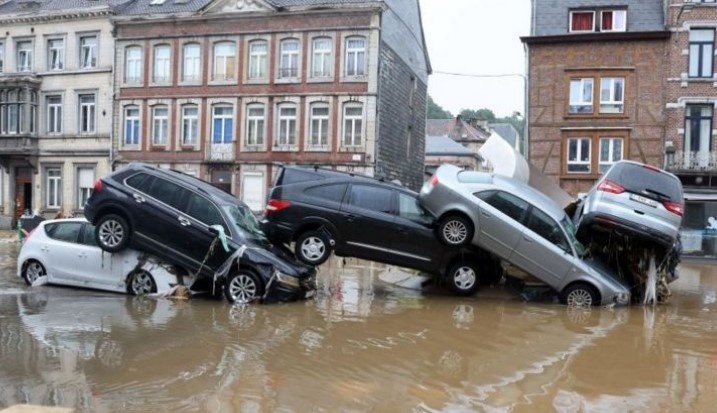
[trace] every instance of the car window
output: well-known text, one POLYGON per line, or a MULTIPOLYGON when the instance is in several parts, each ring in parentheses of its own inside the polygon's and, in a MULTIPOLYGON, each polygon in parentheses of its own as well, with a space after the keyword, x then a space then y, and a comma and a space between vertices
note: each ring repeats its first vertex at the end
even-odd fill
POLYGON ((474 195, 482 199, 487 203, 520 223, 524 222, 525 214, 529 206, 527 202, 517 197, 502 191, 487 191, 474 194, 474 195))
POLYGON ((158 200, 172 207, 179 209, 182 195, 185 191, 181 186, 160 178, 155 177, 154 181, 149 190, 148 194, 158 200))
POLYGON ((324 179, 324 178, 321 174, 309 171, 304 171, 296 169, 292 169, 282 168, 282 171, 280 175, 277 179, 276 186, 286 185, 303 182, 324 179))
POLYGON ((399 193, 399 216, 418 223, 426 223, 432 221, 431 217, 420 205, 417 198, 403 193, 399 193))
POLYGON ((224 220, 218 208, 210 201, 206 198, 196 193, 191 193, 189 199, 186 210, 186 213, 193 218, 209 226, 217 224, 222 225, 228 233, 228 230, 224 220))
POLYGON ((80 243, 85 245, 92 246, 98 246, 96 241, 95 234, 95 227, 90 224, 84 224, 82 234, 80 238, 80 243))
POLYGON ((45 226, 45 231, 48 236, 49 237, 56 240, 61 241, 76 243, 78 242, 78 238, 82 225, 80 222, 67 222, 63 223, 59 223, 49 224, 45 226))
POLYGON ((488 183, 492 182, 492 175, 488 173, 484 172, 472 171, 462 171, 457 174, 457 180, 462 183, 488 183))
POLYGON ((665 201, 682 202, 683 197, 681 185, 679 180, 659 171, 640 165, 625 162, 617 164, 607 172, 606 178, 617 183, 630 192, 647 196, 661 202, 665 201))
POLYGON ((126 183, 127 185, 144 193, 148 193, 150 187, 152 183, 152 176, 144 173, 139 173, 127 178, 126 183))
POLYGON ((392 190, 375 186, 365 185, 352 185, 348 202, 351 205, 356 207, 378 212, 392 213, 391 205, 392 199, 392 190))
POLYGON ((304 191, 306 195, 322 199, 339 203, 342 201, 346 191, 348 184, 332 184, 330 185, 324 185, 308 188, 304 191))
POLYGON ((532 207, 527 225, 527 227, 531 230, 542 237, 565 251, 571 252, 568 241, 558 223, 536 207, 532 207))

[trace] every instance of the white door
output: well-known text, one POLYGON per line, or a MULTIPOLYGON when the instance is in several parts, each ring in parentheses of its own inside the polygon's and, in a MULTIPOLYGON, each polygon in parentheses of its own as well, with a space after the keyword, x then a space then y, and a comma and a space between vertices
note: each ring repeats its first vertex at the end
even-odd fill
POLYGON ((46 257, 48 281, 52 283, 75 285, 79 285, 81 277, 80 274, 84 269, 82 255, 85 252, 83 247, 76 243, 81 231, 82 223, 69 221, 71 222, 62 222, 45 226, 49 240, 43 247, 43 252, 46 257))
POLYGON ((261 172, 245 172, 242 177, 242 183, 241 187, 242 199, 249 207, 253 211, 261 211, 264 206, 264 174, 261 172))
MULTIPOLYGON (((85 223, 78 242, 78 254, 83 270, 78 273, 80 280, 84 286, 91 288, 106 290, 117 291, 118 279, 117 271, 120 266, 116 264, 115 254, 104 252, 97 246, 94 235, 94 228, 91 224, 85 223)), ((120 287, 118 291, 124 291, 120 287)))

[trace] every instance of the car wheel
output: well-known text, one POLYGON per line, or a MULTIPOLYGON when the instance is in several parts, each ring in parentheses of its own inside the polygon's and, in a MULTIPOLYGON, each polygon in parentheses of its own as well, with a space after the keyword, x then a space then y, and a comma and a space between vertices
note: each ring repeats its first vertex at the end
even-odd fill
POLYGON ((329 257, 332 251, 332 249, 326 236, 322 233, 318 231, 307 231, 299 236, 295 244, 295 254, 304 263, 315 266, 324 263, 329 257))
POLYGON ((578 284, 573 284, 564 289, 560 296, 562 303, 572 307, 590 307, 599 304, 598 294, 593 287, 585 283, 576 283, 578 284))
POLYGON ((477 290, 479 286, 478 267, 475 263, 467 261, 465 262, 459 262, 450 267, 446 278, 452 291, 458 295, 464 296, 473 295, 477 290))
POLYGON ((451 246, 460 246, 468 244, 473 239, 473 227, 471 222, 467 218, 453 214, 442 219, 439 225, 438 229, 440 240, 444 243, 451 246))
POLYGON ((95 231, 95 236, 97 243, 103 251, 112 252, 118 252, 125 248, 128 243, 130 236, 130 229, 126 220, 121 216, 114 214, 109 214, 102 217, 97 223, 95 231))
POLYGON ((131 273, 128 278, 127 287, 130 294, 139 296, 157 292, 157 289, 155 281, 150 273, 146 271, 139 271, 131 273))
POLYGON ((231 303, 236 303, 245 304, 250 303, 261 297, 263 288, 261 283, 257 276, 253 273, 245 270, 239 270, 241 271, 232 273, 226 280, 224 288, 224 293, 227 300, 231 303))
POLYGON ((37 279, 43 276, 47 275, 46 271, 43 265, 37 261, 31 260, 25 266, 23 273, 23 277, 26 283, 31 286, 37 279))

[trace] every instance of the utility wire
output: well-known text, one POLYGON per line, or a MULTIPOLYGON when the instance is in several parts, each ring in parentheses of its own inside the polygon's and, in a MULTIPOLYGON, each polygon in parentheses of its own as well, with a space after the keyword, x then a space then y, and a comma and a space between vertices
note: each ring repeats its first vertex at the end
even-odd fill
POLYGON ((503 74, 475 74, 452 72, 448 72, 435 70, 431 73, 438 74, 456 76, 470 77, 481 78, 491 78, 512 77, 518 77, 525 78, 525 75, 517 73, 503 74))

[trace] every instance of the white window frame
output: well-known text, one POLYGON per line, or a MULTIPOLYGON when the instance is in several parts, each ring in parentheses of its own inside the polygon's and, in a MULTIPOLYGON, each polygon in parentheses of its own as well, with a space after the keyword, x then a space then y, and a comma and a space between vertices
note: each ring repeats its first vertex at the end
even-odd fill
POLYGON ((213 57, 212 61, 213 63, 212 80, 215 81, 225 82, 236 81, 237 61, 236 57, 237 45, 235 41, 216 41, 213 45, 213 57), (218 54, 218 48, 224 45, 230 46, 233 48, 233 52, 228 52, 225 54, 218 54), (227 66, 230 59, 233 59, 233 68, 230 74, 227 66), (220 73, 218 69, 223 68, 222 73, 220 73))
POLYGON ((62 192, 63 188, 62 183, 62 166, 48 166, 44 168, 45 176, 45 209, 60 209, 62 206, 62 192), (57 175, 53 176, 50 175, 51 170, 53 172, 57 172, 57 175), (54 196, 50 189, 54 186, 54 196))
POLYGON ((598 158, 598 172, 601 174, 605 173, 613 164, 623 159, 624 159, 624 139, 620 137, 602 137, 599 139, 598 158), (613 156, 613 152, 615 148, 616 143, 619 143, 620 147, 620 155, 616 160, 613 156), (604 160, 603 157, 603 153, 602 149, 604 144, 608 145, 608 159, 604 160))
POLYGON ((264 80, 268 78, 268 66, 269 42, 265 39, 255 39, 248 42, 249 64, 247 75, 247 80, 264 80), (261 51, 254 50, 254 46, 258 45, 263 45, 265 49, 261 51))
POLYGON ((569 105, 568 112, 571 114, 592 114, 594 111, 593 97, 594 93, 595 83, 593 77, 588 77, 584 78, 571 78, 569 86, 569 105), (580 81, 580 89, 581 99, 585 99, 585 85, 589 80, 590 86, 589 101, 575 101, 572 92, 572 86, 575 81, 580 81), (578 111, 573 111, 572 108, 574 106, 589 106, 590 110, 586 112, 578 111))
POLYGON ((280 55, 278 69, 278 79, 297 79, 299 76, 300 61, 301 43, 299 39, 295 38, 285 38, 280 41, 280 55), (295 50, 287 50, 286 48, 289 44, 297 46, 295 50))
POLYGON ((79 38, 79 52, 80 50, 79 61, 80 69, 90 69, 98 67, 98 51, 99 35, 80 35, 79 38), (85 39, 93 39, 95 44, 85 44, 85 39))
POLYGON ((87 200, 90 196, 94 187, 94 182, 96 178, 96 168, 93 166, 78 166, 75 168, 76 172, 76 177, 75 181, 76 185, 76 205, 78 210, 82 210, 85 205, 87 200), (82 171, 87 171, 91 171, 92 178, 90 179, 89 183, 83 186, 82 177, 82 171))
POLYGON ((688 77, 693 78, 712 78, 714 75, 714 61, 715 39, 715 28, 700 27, 700 28, 695 27, 690 29, 688 37, 688 61, 687 63, 688 77), (705 33, 709 32, 711 36, 711 40, 697 40, 693 38, 700 32, 705 33), (705 68, 705 64, 709 64, 709 68, 705 68))
POLYGON ((34 44, 32 40, 19 40, 15 43, 17 52, 16 55, 17 60, 16 62, 17 72, 33 72, 33 54, 34 44))
POLYGON ((619 114, 624 113, 625 77, 604 77, 600 79, 600 104, 599 109, 600 113, 613 114, 619 114), (620 88, 621 95, 619 99, 615 99, 615 91, 617 82, 621 84, 621 90, 620 88), (603 100, 603 90, 605 90, 605 83, 609 83, 607 88, 608 90, 610 99, 603 100), (611 106, 620 106, 618 111, 605 110, 602 105, 611 106))
POLYGON ((123 128, 122 143, 124 147, 136 147, 141 145, 141 137, 142 133, 141 120, 141 108, 137 105, 127 105, 123 107, 123 121, 122 126, 123 128), (127 127, 127 121, 131 122, 132 127, 136 122, 137 128, 136 127, 137 134, 135 137, 133 131, 136 129, 127 127), (136 138, 136 143, 128 143, 127 139, 128 137, 132 138, 136 138), (136 111, 136 115, 129 115, 129 111, 136 111))
POLYGON ((275 146, 282 147, 293 147, 297 145, 298 137, 298 104, 289 102, 284 102, 277 105, 277 118, 276 133, 275 146), (294 115, 287 115, 283 112, 287 109, 294 109, 294 115), (292 128, 291 127, 293 123, 293 137, 291 133, 292 128))
POLYGON ((152 125, 151 138, 152 145, 157 146, 167 146, 169 142, 168 140, 169 132, 168 134, 169 120, 169 106, 161 104, 152 106, 152 112, 151 116, 152 120, 151 125, 152 125), (163 110, 165 114, 159 114, 156 112, 163 110))
POLYGON ((569 33, 589 33, 595 31, 596 23, 596 14, 594 10, 575 10, 569 12, 569 33), (573 27, 573 15, 576 14, 588 14, 588 13, 592 15, 592 28, 588 30, 575 30, 573 27))
POLYGON ((182 82, 201 82, 201 46, 197 41, 183 44, 182 52, 182 82), (192 50, 196 48, 197 54, 196 56, 189 56, 187 52, 191 48, 192 50))
POLYGON ((312 39, 312 55, 310 71, 310 78, 332 78, 333 58, 333 38, 326 36, 317 36, 312 39), (317 42, 328 42, 328 49, 317 49, 317 42), (316 70, 318 66, 321 70, 316 70))
POLYGON ((5 43, 4 41, 0 41, 0 73, 3 73, 5 68, 5 43))
POLYGON ((62 115, 63 107, 63 102, 62 95, 45 95, 46 105, 46 130, 48 134, 61 134, 63 129, 63 119, 62 115), (59 99, 59 103, 51 103, 50 100, 55 98, 59 99))
POLYGON ((625 32, 627 25, 627 10, 621 9, 611 9, 609 10, 601 10, 599 22, 597 26, 601 32, 625 32), (602 26, 603 14, 606 13, 613 13, 612 22, 612 28, 608 29, 604 29, 602 26), (622 21, 622 26, 616 27, 616 15, 619 14, 622 16, 621 23, 622 21))
POLYGON ((362 78, 366 76, 368 60, 368 37, 364 36, 357 36, 353 35, 351 36, 347 36, 344 40, 344 76, 348 78, 362 78), (349 47, 349 43, 353 40, 359 40, 359 39, 363 41, 363 48, 349 47), (359 68, 359 55, 363 54, 363 65, 359 68), (350 60, 350 56, 353 56, 353 60, 354 64, 350 66, 349 64, 350 60))
POLYGON ((344 147, 362 147, 365 141, 364 137, 365 133, 366 115, 365 104, 358 102, 348 102, 343 105, 342 112, 342 124, 341 145, 344 147), (361 116, 349 115, 347 113, 349 109, 354 109, 359 107, 361 110, 361 116), (356 126, 357 122, 360 122, 360 130, 358 134, 356 132, 356 126), (351 128, 350 138, 350 142, 346 139, 346 135, 349 131, 351 128))
POLYGON ((97 93, 78 93, 77 97, 78 99, 78 130, 80 134, 92 134, 96 133, 97 127, 97 93), (92 102, 82 102, 83 97, 88 97, 92 96, 92 102), (87 122, 87 127, 83 127, 85 126, 84 118, 86 113, 88 117, 87 122))
POLYGON ((252 147, 256 147, 263 146, 265 142, 266 130, 266 113, 267 115, 266 105, 262 103, 253 103, 246 106, 246 118, 245 141, 245 146, 252 147), (260 116, 252 114, 252 111, 257 109, 261 109, 262 115, 260 116))
POLYGON ((64 38, 48 38, 47 41, 47 71, 59 71, 64 70, 65 50, 65 42, 64 38))
POLYGON ((171 46, 168 44, 158 44, 153 46, 153 63, 152 82, 156 84, 164 84, 171 83, 171 46))
POLYGON ((307 149, 312 150, 328 149, 330 138, 330 123, 331 107, 328 102, 322 102, 313 102, 309 104, 309 122, 307 141, 307 149), (326 115, 314 115, 314 109, 326 109, 326 115), (322 132, 326 132, 326 141, 321 143, 321 136, 322 132), (314 122, 316 119, 319 123, 318 132, 314 128, 314 122), (318 142, 314 144, 314 132, 317 132, 318 142))
POLYGON ((589 137, 572 137, 567 139, 566 150, 566 169, 568 174, 590 174, 592 171, 592 139, 589 137), (587 161, 581 161, 582 155, 582 148, 581 141, 588 141, 588 154, 587 161), (577 143, 576 154, 576 160, 570 160, 570 147, 572 142, 577 143), (571 166, 582 166, 587 165, 587 170, 581 171, 582 170, 573 171, 569 170, 571 166))
POLYGON ((142 63, 143 57, 143 48, 138 45, 130 45, 125 48, 125 66, 124 81, 128 84, 142 84, 143 67, 142 63), (137 51, 139 52, 138 56, 132 56, 130 52, 137 51))
POLYGON ((233 142, 234 138, 234 130, 235 126, 234 119, 234 105, 226 103, 219 103, 212 105, 211 110, 212 115, 211 122, 211 127, 210 144, 229 144, 233 142), (214 142, 215 122, 216 119, 221 119, 221 142, 214 142), (217 114, 216 110, 220 108, 229 109, 229 113, 217 114), (231 120, 231 127, 228 131, 228 135, 229 139, 227 141, 227 134, 226 121, 227 119, 231 120))
POLYGON ((198 144, 199 134, 199 105, 194 103, 187 103, 180 106, 181 116, 181 125, 180 144, 183 146, 195 146, 198 144), (187 109, 196 109, 196 114, 192 115, 188 115, 186 112, 187 109), (192 139, 189 143, 185 139, 188 132, 192 139))

